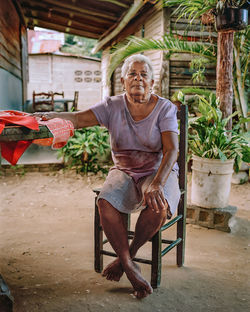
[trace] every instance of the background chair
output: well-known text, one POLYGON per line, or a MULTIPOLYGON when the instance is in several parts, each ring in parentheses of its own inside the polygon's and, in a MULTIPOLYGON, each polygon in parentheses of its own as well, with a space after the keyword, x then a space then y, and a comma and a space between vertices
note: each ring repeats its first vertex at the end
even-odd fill
MULTIPOLYGON (((180 135, 179 138, 179 155, 178 159, 179 171, 179 184, 181 192, 181 196, 178 207, 176 216, 171 220, 166 222, 150 241, 152 245, 151 259, 139 258, 133 258, 134 261, 151 265, 151 287, 156 288, 160 285, 161 279, 161 265, 162 257, 168 253, 172 248, 177 247, 176 262, 179 267, 183 266, 184 262, 185 248, 186 218, 187 194, 187 133, 188 111, 187 106, 181 105, 178 112, 179 126, 180 135), (162 237, 162 233, 175 224, 177 224, 176 229, 176 239, 172 240, 164 239, 162 237), (162 246, 164 245, 168 245, 164 248, 162 246)), ((104 245, 109 241, 107 239, 103 240, 103 230, 101 226, 99 213, 97 205, 97 197, 100 192, 100 188, 92 190, 96 193, 95 202, 95 210, 94 239, 95 251, 94 249, 95 257, 95 271, 101 273, 103 269, 103 255, 115 257, 118 256, 113 252, 111 252, 104 249, 104 245)), ((130 231, 130 215, 128 215, 128 238, 132 239, 134 235, 134 231, 130 231)))
POLYGON ((64 101, 64 93, 63 90, 60 94, 60 92, 53 92, 54 102, 54 111, 59 112, 67 111, 67 102, 64 101))
POLYGON ((34 90, 33 92, 33 108, 34 112, 38 112, 53 111, 54 109, 54 96, 53 92, 43 93, 45 92, 36 93, 34 90))
POLYGON ((71 110, 76 111, 77 111, 78 101, 79 95, 79 91, 75 91, 74 94, 74 99, 73 104, 71 110))
POLYGON ((64 98, 64 94, 63 90, 60 94, 60 92, 54 92, 53 91, 54 99, 56 95, 58 95, 62 97, 63 98, 64 98))

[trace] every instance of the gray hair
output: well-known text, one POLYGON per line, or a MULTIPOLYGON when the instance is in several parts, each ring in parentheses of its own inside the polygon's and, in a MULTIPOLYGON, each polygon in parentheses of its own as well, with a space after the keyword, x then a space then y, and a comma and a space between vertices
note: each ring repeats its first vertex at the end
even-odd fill
POLYGON ((128 71, 130 64, 131 64, 135 62, 144 63, 148 65, 150 72, 152 76, 152 79, 154 79, 154 77, 153 66, 149 58, 141 54, 134 54, 136 55, 129 56, 125 61, 121 69, 121 77, 124 78, 128 71))

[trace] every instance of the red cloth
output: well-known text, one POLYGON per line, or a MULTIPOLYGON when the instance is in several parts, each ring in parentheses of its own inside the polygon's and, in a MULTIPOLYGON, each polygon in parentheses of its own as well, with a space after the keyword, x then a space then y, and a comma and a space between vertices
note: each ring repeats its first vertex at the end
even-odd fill
MULTIPOLYGON (((39 125, 35 117, 31 116, 30 114, 18 111, 6 110, 8 111, 0 111, 0 135, 6 125, 17 125, 24 126, 30 129, 35 130, 39 130, 39 125)), ((18 142, 12 141, 14 142, 0 142, 1 148, 1 154, 3 158, 4 158, 13 165, 15 165, 24 152, 33 141, 16 141, 18 142)))
POLYGON ((6 111, 1 111, 0 114, 0 135, 3 130, 5 126, 6 125, 13 124, 27 127, 28 128, 34 130, 39 130, 39 126, 37 121, 36 118, 27 113, 16 111, 8 110, 6 111))
POLYGON ((33 143, 41 145, 52 145, 52 148, 55 149, 61 148, 66 145, 69 138, 74 135, 74 127, 71 121, 58 118, 56 118, 46 121, 39 121, 39 125, 46 125, 50 131, 53 135, 53 138, 41 139, 33 140, 33 143))
POLYGON ((6 142, 0 142, 1 148, 1 153, 2 157, 6 159, 12 165, 16 165, 17 162, 24 152, 32 143, 32 141, 16 141, 18 142, 12 141, 14 142, 10 142, 4 143, 6 142))
POLYGON ((64 120, 57 118, 46 121, 40 121, 38 122, 36 118, 27 113, 16 111, 2 111, 0 114, 0 133, 2 132, 5 126, 10 124, 24 126, 30 129, 35 130, 39 130, 39 125, 46 125, 49 129, 53 135, 53 138, 41 139, 30 141, 4 142, 0 142, 1 148, 1 153, 3 158, 4 158, 13 165, 15 165, 24 152, 29 146, 32 143, 44 145, 52 145, 52 148, 60 148, 66 145, 67 141, 74 133, 74 128, 72 122, 68 120, 64 120))

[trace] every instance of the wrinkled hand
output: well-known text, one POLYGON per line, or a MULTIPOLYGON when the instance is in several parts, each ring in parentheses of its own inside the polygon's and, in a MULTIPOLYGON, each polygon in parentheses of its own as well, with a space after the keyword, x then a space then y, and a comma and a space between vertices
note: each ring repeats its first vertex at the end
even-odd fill
POLYGON ((147 205, 149 209, 151 209, 157 213, 158 213, 162 210, 166 210, 168 205, 164 197, 163 188, 161 185, 158 185, 150 184, 144 193, 144 198, 143 205, 147 205))
POLYGON ((30 114, 40 120, 45 121, 52 119, 57 117, 59 115, 55 112, 36 112, 32 114, 30 114))

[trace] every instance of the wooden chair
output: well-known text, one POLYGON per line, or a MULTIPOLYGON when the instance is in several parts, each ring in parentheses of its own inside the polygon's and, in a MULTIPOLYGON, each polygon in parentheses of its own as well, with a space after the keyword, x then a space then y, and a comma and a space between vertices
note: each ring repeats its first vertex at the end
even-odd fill
POLYGON ((53 111, 54 109, 54 96, 53 92, 44 93, 46 92, 35 93, 35 91, 33 91, 33 108, 34 112, 38 112, 53 111))
POLYGON ((73 104, 71 110, 76 111, 77 111, 78 101, 79 95, 79 91, 75 91, 74 94, 74 99, 73 104))
POLYGON ((54 111, 59 112, 67 111, 67 108, 68 104, 64 99, 64 91, 60 92, 62 93, 58 92, 53 92, 54 102, 54 111))
MULTIPOLYGON (((178 117, 180 124, 179 129, 180 133, 179 142, 179 155, 178 159, 179 171, 179 184, 181 191, 181 196, 177 211, 177 215, 171 220, 166 222, 150 241, 152 244, 152 252, 151 259, 137 258, 133 258, 134 261, 151 265, 151 287, 156 288, 160 285, 161 279, 161 265, 162 257, 169 252, 172 248, 177 247, 176 262, 179 267, 183 266, 184 262, 185 249, 186 217, 187 193, 187 183, 186 179, 187 173, 187 131, 188 113, 187 106, 181 105, 178 113, 178 117), (162 233, 163 232, 175 224, 177 224, 176 239, 174 240, 162 239, 162 233), (167 245, 164 249, 162 248, 163 244, 167 245)), ((97 205, 97 197, 100 192, 100 189, 92 190, 96 193, 95 202, 95 210, 94 239, 95 251, 94 249, 95 257, 95 271, 99 273, 103 271, 103 255, 116 257, 116 253, 105 250, 104 246, 108 241, 107 239, 103 240, 103 230, 100 223, 100 218, 97 205)), ((128 238, 132 239, 134 235, 134 231, 130 231, 130 215, 128 215, 128 238)))
POLYGON ((53 93, 54 99, 56 95, 58 95, 62 97, 63 99, 64 97, 64 93, 63 90, 60 94, 60 92, 53 92, 53 93))

